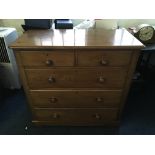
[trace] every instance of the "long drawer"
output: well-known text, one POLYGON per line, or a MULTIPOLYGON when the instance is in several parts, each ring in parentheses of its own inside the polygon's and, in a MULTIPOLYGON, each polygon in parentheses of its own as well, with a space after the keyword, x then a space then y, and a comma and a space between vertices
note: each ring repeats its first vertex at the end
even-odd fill
POLYGON ((131 51, 123 50, 118 50, 120 51, 114 50, 76 50, 77 54, 77 65, 80 66, 116 66, 125 66, 129 65, 131 57, 132 52, 131 51))
POLYGON ((117 109, 105 109, 97 108, 95 109, 34 109, 34 120, 37 121, 46 121, 51 123, 54 125, 61 125, 66 124, 64 125, 71 124, 71 125, 78 124, 98 124, 102 124, 102 125, 107 122, 117 121, 118 111, 117 109))
POLYGON ((48 91, 43 90, 45 91, 30 91, 30 95, 32 99, 32 103, 34 107, 38 107, 57 108, 91 108, 96 107, 94 108, 101 107, 118 107, 120 103, 121 95, 121 91, 112 91, 94 90, 54 90, 48 91))
POLYGON ((23 66, 28 67, 47 67, 64 66, 74 66, 74 58, 75 60, 74 54, 74 50, 62 50, 58 49, 60 50, 46 51, 22 51, 20 54, 22 61, 23 66))
POLYGON ((125 77, 127 73, 127 69, 125 68, 96 68, 92 69, 86 68, 76 69, 74 68, 70 69, 62 68, 57 69, 59 68, 55 69, 26 69, 25 71, 28 83, 30 88, 33 89, 55 88, 98 88, 111 89, 115 88, 120 89, 122 88, 125 80, 125 77))

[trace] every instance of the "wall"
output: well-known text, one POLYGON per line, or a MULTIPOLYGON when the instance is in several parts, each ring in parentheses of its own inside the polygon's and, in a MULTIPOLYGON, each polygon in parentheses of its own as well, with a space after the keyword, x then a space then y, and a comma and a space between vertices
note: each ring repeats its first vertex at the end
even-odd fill
MULTIPOLYGON (((105 29, 117 28, 117 26, 121 27, 125 27, 125 28, 137 26, 137 25, 146 23, 147 24, 154 25, 155 27, 155 19, 103 19, 101 20, 96 20, 96 28, 107 28, 105 29)), ((83 19, 72 19, 74 26, 78 25, 81 22, 85 20, 83 19)))
POLYGON ((118 25, 120 25, 122 27, 128 28, 129 27, 136 26, 140 24, 146 24, 144 23, 149 24, 155 26, 155 19, 121 19, 118 21, 118 25))
POLYGON ((2 25, 2 20, 0 18, 0 28, 2 25))
POLYGON ((23 33, 23 29, 22 29, 21 25, 24 24, 24 20, 22 19, 0 19, 0 26, 4 27, 2 26, 8 27, 12 27, 16 28, 19 35, 21 35, 23 33))
POLYGON ((71 19, 73 23, 73 26, 75 26, 79 24, 85 20, 86 19, 71 19))
MULTIPOLYGON (((129 27, 136 26, 143 23, 147 23, 153 25, 155 25, 155 19, 118 19, 120 20, 116 19, 105 19, 101 20, 96 20, 96 28, 107 28, 105 29, 117 28, 117 26, 128 28, 129 27)), ((23 29, 22 29, 21 25, 24 24, 24 20, 22 19, 0 19, 0 26, 13 27, 15 27, 16 28, 19 35, 21 35, 23 33, 23 29)), ((72 19, 74 27, 75 26, 79 24, 83 21, 85 20, 83 19, 72 19)))
POLYGON ((125 28, 138 26, 140 24, 144 24, 144 23, 148 24, 153 25, 155 26, 155 19, 106 19, 102 20, 96 20, 96 27, 101 28, 105 28, 107 29, 112 28, 116 28, 117 26, 121 27, 125 27, 125 28))
POLYGON ((115 19, 105 19, 103 20, 96 20, 96 22, 95 27, 98 28, 112 29, 116 29, 117 27, 117 21, 119 20, 115 19))

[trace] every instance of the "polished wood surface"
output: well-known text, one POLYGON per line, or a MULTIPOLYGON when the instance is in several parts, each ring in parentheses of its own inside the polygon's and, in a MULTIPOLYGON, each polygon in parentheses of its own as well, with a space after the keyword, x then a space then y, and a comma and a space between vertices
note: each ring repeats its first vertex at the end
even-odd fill
POLYGON ((36 124, 51 125, 117 125, 120 121, 122 112, 128 93, 138 58, 140 49, 144 47, 140 42, 124 29, 115 30, 93 29, 86 30, 33 30, 25 32, 17 41, 10 46, 14 51, 20 72, 20 75, 32 114, 32 122, 36 124))
POLYGON ((27 78, 28 84, 31 89, 35 89, 60 88, 93 88, 116 89, 122 89, 123 86, 125 81, 125 78, 127 74, 127 69, 121 68, 100 68, 88 69, 90 68, 84 69, 80 69, 71 68, 67 69, 63 68, 58 68, 56 69, 26 69, 25 72, 27 78))
POLYGON ((41 90, 36 91, 34 90, 30 91, 30 95, 32 99, 33 103, 32 101, 34 107, 43 108, 53 107, 54 108, 79 108, 77 107, 84 108, 95 108, 93 107, 111 108, 115 107, 116 108, 118 107, 120 103, 121 97, 122 92, 119 90, 113 91, 95 90, 85 90, 81 89, 79 90, 53 90, 39 91, 41 90))
POLYGON ((72 109, 67 109, 63 108, 59 109, 54 108, 52 109, 40 109, 36 108, 34 112, 34 114, 37 120, 42 121, 48 121, 55 125, 63 124, 68 124, 72 125, 77 124, 81 125, 86 124, 91 124, 95 125, 98 124, 103 125, 104 123, 117 120, 118 110, 113 108, 114 109, 101 109, 103 108, 85 109, 80 108, 72 109))
POLYGON ((26 51, 21 52, 21 56, 22 62, 25 67, 45 67, 62 66, 74 66, 74 51, 72 50, 66 50, 68 51, 62 50, 56 50, 52 51, 52 50, 50 51, 43 51, 45 52, 39 51, 32 51, 24 52, 26 51))
POLYGON ((11 48, 18 49, 33 49, 37 48, 42 49, 48 49, 59 48, 57 49, 64 48, 70 48, 72 49, 73 47, 78 48, 90 48, 115 49, 117 46, 117 49, 124 48, 122 49, 127 49, 131 47, 133 49, 139 49, 143 47, 142 43, 139 41, 125 29, 108 30, 102 29, 83 29, 75 30, 71 29, 65 30, 56 30, 50 29, 52 30, 30 30, 25 32, 15 43, 11 45, 11 48))
POLYGON ((121 66, 125 66, 129 65, 131 57, 132 52, 130 51, 120 50, 116 51, 118 50, 76 50, 77 54, 77 65, 80 66, 88 66, 86 67, 93 66, 99 66, 103 67, 108 66, 106 67, 110 66, 117 67, 121 66))

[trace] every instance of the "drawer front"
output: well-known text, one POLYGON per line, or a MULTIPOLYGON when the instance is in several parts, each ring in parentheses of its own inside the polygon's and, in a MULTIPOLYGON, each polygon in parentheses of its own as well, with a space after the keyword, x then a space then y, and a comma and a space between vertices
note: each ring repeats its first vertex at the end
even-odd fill
POLYGON ((37 66, 39 67, 40 66, 45 67, 62 66, 74 66, 74 51, 72 50, 57 50, 49 52, 43 51, 29 51, 21 52, 21 56, 23 65, 28 67, 32 66, 37 67, 37 66))
POLYGON ((90 51, 82 50, 78 50, 77 53, 77 65, 80 66, 125 66, 129 65, 131 56, 131 54, 133 52, 129 51, 112 51, 96 50, 88 50, 90 51))
POLYGON ((127 71, 125 68, 103 68, 101 69, 97 68, 95 69, 27 69, 25 70, 28 83, 31 89, 48 88, 99 88, 110 89, 114 88, 121 89, 123 86, 125 79, 125 78, 127 71))
POLYGON ((99 108, 93 109, 58 109, 54 108, 56 109, 35 109, 34 112, 34 119, 40 121, 47 121, 53 123, 51 124, 56 124, 60 125, 65 124, 84 124, 82 123, 91 124, 102 124, 105 122, 114 121, 118 120, 117 119, 118 110, 116 109, 97 109, 99 108))
POLYGON ((56 90, 54 91, 30 91, 31 96, 33 105, 34 107, 38 107, 57 108, 82 108, 101 107, 118 107, 120 103, 121 95, 121 91, 111 91, 93 90, 56 90))

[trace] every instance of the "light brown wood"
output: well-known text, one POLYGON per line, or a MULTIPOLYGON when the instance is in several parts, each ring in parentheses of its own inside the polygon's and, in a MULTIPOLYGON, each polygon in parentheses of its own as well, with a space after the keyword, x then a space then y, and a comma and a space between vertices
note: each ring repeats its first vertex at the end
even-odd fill
POLYGON ((83 123, 90 124, 94 124, 92 125, 99 124, 103 124, 110 121, 116 121, 117 119, 117 109, 104 109, 100 108, 90 109, 83 109, 79 108, 73 109, 52 109, 42 109, 36 108, 34 112, 35 118, 36 120, 52 122, 52 124, 59 125, 70 124, 74 125, 75 124, 85 124, 83 123))
POLYGON ((56 30, 50 29, 52 30, 30 30, 26 32, 13 44, 10 47, 17 50, 30 49, 43 49, 41 50, 50 49, 75 49, 79 48, 83 49, 84 48, 105 49, 129 49, 131 46, 131 49, 139 49, 143 48, 143 46, 141 42, 132 35, 125 29, 108 30, 102 29, 88 29, 70 30, 72 29, 64 30, 56 30))
POLYGON ((95 29, 86 30, 33 30, 25 32, 17 41, 10 46, 14 50, 20 72, 20 75, 24 88, 32 113, 32 122, 36 124, 49 125, 118 125, 121 119, 121 115, 130 86, 132 80, 132 76, 135 69, 140 49, 144 47, 138 40, 124 29, 113 30, 95 29))
POLYGON ((127 70, 123 68, 96 68, 92 69, 88 68, 82 69, 84 68, 79 69, 69 68, 71 69, 60 68, 62 69, 59 68, 55 69, 26 69, 25 71, 28 82, 29 87, 32 89, 36 89, 53 88, 99 88, 110 89, 114 88, 121 89, 123 86, 125 81, 125 77, 127 73, 127 70))
POLYGON ((132 52, 133 51, 120 50, 116 51, 118 50, 76 50, 77 54, 77 65, 80 66, 95 66, 106 67, 110 66, 115 67, 125 66, 129 65, 132 52))
POLYGON ((21 52, 21 57, 23 65, 23 66, 28 67, 46 67, 63 66, 74 66, 74 51, 72 50, 53 50, 49 51, 35 51, 21 52))
POLYGON ((119 91, 112 91, 94 90, 59 90, 41 91, 33 91, 33 89, 30 93, 30 95, 32 99, 33 102, 32 103, 34 107, 46 108, 50 107, 51 108, 76 108, 80 107, 81 108, 85 108, 104 107, 109 108, 113 107, 117 108, 118 107, 120 103, 121 97, 122 92, 118 90, 119 91))

